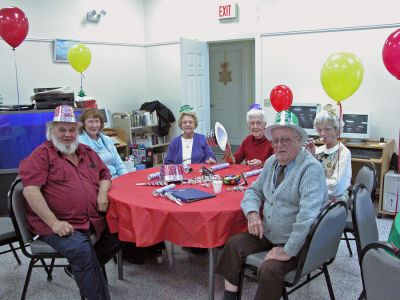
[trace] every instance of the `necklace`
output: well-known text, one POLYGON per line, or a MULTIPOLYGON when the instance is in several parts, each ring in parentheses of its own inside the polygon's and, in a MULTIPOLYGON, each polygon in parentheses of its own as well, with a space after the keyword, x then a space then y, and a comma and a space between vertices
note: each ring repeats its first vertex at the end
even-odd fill
POLYGON ((186 139, 182 137, 182 141, 184 142, 185 146, 186 149, 190 149, 191 146, 193 142, 193 138, 189 139, 186 139))

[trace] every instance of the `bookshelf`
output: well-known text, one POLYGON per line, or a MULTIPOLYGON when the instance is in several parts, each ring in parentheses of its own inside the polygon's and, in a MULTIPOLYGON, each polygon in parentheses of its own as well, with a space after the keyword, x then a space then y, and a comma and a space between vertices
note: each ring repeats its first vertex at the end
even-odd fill
POLYGON ((129 156, 129 148, 127 142, 125 131, 123 129, 105 128, 104 127, 103 132, 104 134, 114 139, 115 143, 114 144, 118 152, 123 154, 123 158, 129 156))
POLYGON ((158 128, 158 118, 155 111, 151 113, 144 111, 134 111, 130 113, 125 112, 121 113, 113 113, 113 127, 120 130, 125 133, 125 138, 130 149, 130 153, 137 157, 141 157, 143 162, 146 163, 146 167, 150 167, 162 164, 167 151, 170 139, 169 134, 166 136, 158 136, 157 132, 158 128))

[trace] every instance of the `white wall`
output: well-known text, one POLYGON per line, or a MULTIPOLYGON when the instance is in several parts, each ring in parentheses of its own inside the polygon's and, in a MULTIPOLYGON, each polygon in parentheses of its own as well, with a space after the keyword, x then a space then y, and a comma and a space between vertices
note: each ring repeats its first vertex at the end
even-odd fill
MULTIPOLYGON (((195 38, 207 41, 253 37, 259 34, 328 28, 396 23, 400 22, 398 15, 400 4, 398 0, 367 1, 359 0, 337 0, 333 2, 324 0, 235 0, 239 7, 239 20, 220 23, 217 19, 217 0, 123 0, 116 1, 96 0, 62 0, 10 1, 0 0, 0 7, 15 5, 25 12, 31 22, 28 38, 17 50, 21 102, 26 103, 34 87, 60 85, 72 87, 75 91, 79 91, 79 75, 66 64, 53 63, 52 39, 63 38, 95 42, 88 45, 92 52, 93 60, 85 75, 84 87, 88 94, 98 98, 100 103, 114 111, 135 109, 144 101, 159 100, 167 105, 175 114, 180 104, 180 72, 179 47, 176 43, 180 37, 195 38), (86 12, 93 8, 106 10, 107 14, 98 24, 85 22, 86 12), (142 48, 142 43, 161 43, 157 46, 142 48), (129 43, 126 47, 116 43, 129 43)), ((296 100, 330 102, 319 83, 319 75, 322 62, 333 52, 340 50, 354 52, 363 62, 365 69, 364 82, 355 95, 343 103, 344 110, 370 110, 373 114, 374 127, 372 133, 374 137, 396 138, 398 130, 397 116, 400 111, 400 84, 383 67, 380 53, 384 40, 395 28, 378 30, 262 37, 261 61, 262 71, 261 82, 262 98, 268 97, 270 89, 278 83, 286 83, 292 88, 296 100)), ((4 42, 0 42, 0 91, 6 104, 16 103, 15 78, 12 50, 4 42)), ((260 104, 263 99, 256 99, 260 104)))
MULTIPOLYGON (((221 22, 217 21, 217 6, 220 1, 172 0, 148 0, 144 2, 145 20, 145 39, 149 43, 176 41, 180 36, 208 41, 244 38, 261 34, 261 79, 262 99, 254 99, 261 104, 264 98, 269 98, 269 93, 276 84, 286 84, 291 87, 296 101, 305 102, 333 103, 323 90, 320 81, 320 71, 323 63, 330 54, 337 51, 351 51, 360 58, 365 68, 364 80, 359 90, 342 104, 344 111, 372 112, 372 137, 397 138, 399 128, 397 119, 400 109, 400 102, 397 98, 400 93, 400 83, 386 71, 382 62, 381 53, 384 41, 396 28, 359 31, 343 31, 332 33, 268 36, 275 33, 295 31, 364 26, 399 23, 400 0, 371 1, 355 0, 351 1, 345 0, 330 1, 322 0, 305 0, 301 1, 283 0, 276 1, 254 0, 235 0, 239 7, 239 20, 221 22)), ((270 121, 274 114, 271 109, 268 114, 270 121)))
POLYGON ((240 0, 230 1, 237 3, 239 7, 239 20, 219 22, 218 17, 218 4, 225 1, 213 0, 145 0, 144 4, 145 16, 145 38, 147 42, 155 42, 177 40, 181 37, 195 38, 208 40, 216 38, 224 39, 230 37, 246 36, 250 34, 336 27, 353 26, 399 22, 398 11, 400 7, 400 2, 396 0, 369 1, 361 0, 338 0, 334 1, 320 0, 304 0, 300 1, 286 0, 240 0))
MULTIPOLYGON (((20 103, 28 103, 34 87, 69 86, 77 93, 80 87, 80 75, 66 63, 53 63, 53 39, 60 38, 78 40, 89 43, 85 45, 91 50, 92 58, 91 66, 84 72, 85 77, 83 85, 87 95, 95 97, 98 101, 100 106, 105 106, 114 111, 126 111, 136 108, 145 94, 145 50, 142 46, 144 41, 144 17, 142 0, 119 0, 116 6, 114 1, 96 0, 77 0, 59 1, 45 0, 27 1, 6 1, 0 0, 0 7, 16 6, 23 10, 28 18, 30 27, 27 39, 16 49, 19 77, 20 103), (86 22, 86 13, 92 9, 104 9, 107 13, 98 24, 86 22)), ((5 104, 13 104, 17 103, 16 83, 14 65, 14 56, 9 45, 0 40, 0 93, 5 104)))
MULTIPOLYGON (((151 101, 158 100, 169 108, 177 120, 179 116, 179 109, 181 105, 181 79, 180 56, 180 44, 173 44, 171 45, 146 47, 146 101, 151 101)), ((177 121, 171 126, 171 135, 172 137, 181 132, 177 125, 177 121)))
MULTIPOLYGON (((400 83, 385 69, 381 57, 382 47, 385 40, 394 29, 380 29, 375 30, 287 36, 263 38, 263 52, 269 54, 264 56, 262 66, 263 71, 262 85, 264 91, 268 92, 275 86, 279 84, 286 84, 292 89, 294 96, 294 102, 314 102, 323 104, 330 103, 335 104, 323 90, 320 80, 320 71, 329 54, 340 50, 356 54, 364 65, 364 79, 359 89, 349 98, 342 102, 343 112, 372 112, 372 120, 371 137, 379 139, 380 137, 391 138, 396 138, 399 128, 397 120, 400 109, 400 103, 396 96, 400 91, 400 83)), ((268 115, 271 119, 274 114, 270 107, 268 115)), ((269 97, 266 92, 264 96, 269 97)))

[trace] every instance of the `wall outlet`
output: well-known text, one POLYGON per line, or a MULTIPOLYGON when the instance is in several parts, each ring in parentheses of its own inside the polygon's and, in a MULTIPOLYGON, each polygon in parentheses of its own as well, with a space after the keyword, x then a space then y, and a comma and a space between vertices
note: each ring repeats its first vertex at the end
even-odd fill
POLYGON ((264 98, 264 107, 272 107, 271 104, 270 98, 264 98))

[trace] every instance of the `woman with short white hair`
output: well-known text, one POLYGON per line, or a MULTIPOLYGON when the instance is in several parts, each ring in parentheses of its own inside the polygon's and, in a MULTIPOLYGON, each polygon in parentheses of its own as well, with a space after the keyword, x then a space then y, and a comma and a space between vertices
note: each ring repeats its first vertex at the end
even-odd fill
POLYGON ((245 161, 245 163, 254 168, 262 168, 265 162, 273 153, 273 149, 269 140, 265 137, 264 132, 267 123, 266 122, 265 114, 260 104, 254 104, 250 106, 250 110, 247 112, 246 119, 250 133, 242 142, 235 154, 232 154, 230 144, 227 143, 224 159, 226 162, 239 164, 245 161))
POLYGON ((329 199, 332 200, 341 200, 348 201, 349 198, 347 189, 350 185, 352 175, 351 160, 351 154, 348 148, 338 140, 339 134, 343 129, 344 124, 343 120, 340 120, 335 111, 330 104, 324 106, 323 110, 317 114, 314 120, 314 127, 316 130, 323 145, 319 147, 316 147, 313 139, 308 139, 305 148, 321 162, 324 169, 328 191, 329 199))

